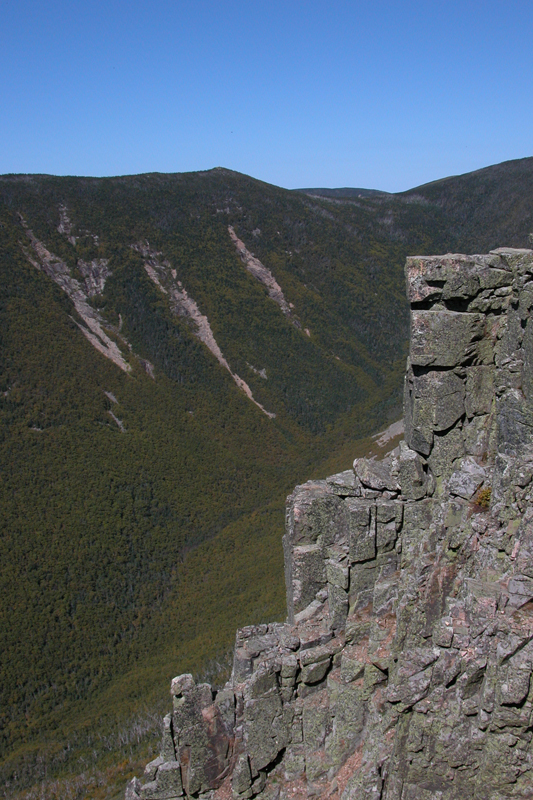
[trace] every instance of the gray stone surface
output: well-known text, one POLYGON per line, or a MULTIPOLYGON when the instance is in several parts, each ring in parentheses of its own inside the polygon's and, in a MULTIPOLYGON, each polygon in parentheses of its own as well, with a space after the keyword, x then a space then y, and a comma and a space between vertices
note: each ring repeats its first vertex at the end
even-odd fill
POLYGON ((467 368, 466 387, 465 408, 467 416, 470 418, 478 414, 487 414, 491 411, 494 398, 494 367, 491 365, 480 365, 467 368))
POLYGON ((363 486, 380 491, 387 490, 395 492, 399 490, 398 477, 398 461, 396 453, 393 453, 380 460, 361 458, 354 461, 354 470, 357 477, 363 486))
POLYGON ((468 500, 472 498, 485 479, 487 474, 485 469, 475 461, 474 457, 468 456, 461 460, 459 469, 452 474, 448 482, 448 486, 450 493, 468 500))
POLYGON ((412 366, 454 367, 462 364, 475 354, 475 342, 482 338, 485 323, 482 314, 464 313, 440 310, 436 311, 417 311, 412 311, 410 358, 412 366))
POLYGON ((142 786, 141 782, 138 778, 134 777, 131 781, 128 782, 125 793, 125 800, 137 800, 141 796, 140 791, 142 786))
MULTIPOLYGON (((441 477, 448 478, 455 469, 455 462, 468 452, 475 452, 468 449, 469 441, 465 441, 465 428, 460 424, 444 434, 435 435, 432 450, 427 460, 430 470, 436 478, 441 477)), ((478 428, 476 424, 474 433, 477 443, 478 432, 478 428)))
POLYGON ((408 447, 405 442, 400 442, 400 461, 399 472, 402 497, 409 500, 419 500, 426 496, 428 484, 428 478, 424 459, 414 450, 408 447))

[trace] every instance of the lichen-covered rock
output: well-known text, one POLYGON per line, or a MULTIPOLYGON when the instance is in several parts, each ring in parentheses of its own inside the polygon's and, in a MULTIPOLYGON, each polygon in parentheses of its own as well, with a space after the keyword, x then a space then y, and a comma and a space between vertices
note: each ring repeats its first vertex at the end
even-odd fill
POLYGON ((407 446, 405 442, 400 442, 400 466, 399 468, 402 497, 408 500, 419 500, 426 496, 428 485, 428 475, 426 467, 426 463, 419 453, 407 446))
POLYGON ((476 462, 473 456, 468 456, 460 461, 459 469, 450 476, 448 483, 448 487, 451 494, 461 497, 467 500, 471 499, 486 478, 486 472, 484 468, 476 462))
POLYGON ((405 441, 384 459, 356 459, 353 469, 296 488, 288 500, 284 545, 288 622, 250 626, 237 631, 232 677, 219 693, 183 674, 172 681, 173 714, 165 717, 161 755, 147 765, 143 782, 134 779, 127 787, 126 799, 172 800, 184 795, 204 800, 248 799, 281 800, 321 797, 336 800, 522 800, 533 797, 533 328, 533 251, 501 249, 484 256, 415 257, 407 260, 408 291, 412 306, 411 348, 405 390, 405 441))
POLYGON ((138 778, 134 777, 131 781, 128 782, 125 793, 125 800, 137 800, 141 797, 140 792, 142 786, 141 782, 138 778))
POLYGON ((395 453, 393 453, 380 460, 361 458, 354 461, 354 468, 355 474, 363 486, 379 491, 388 490, 396 493, 400 488, 398 482, 398 460, 395 453))
POLYGON ((406 417, 408 421, 406 431, 406 438, 411 447, 427 456, 431 452, 434 434, 450 429, 465 413, 465 381, 453 371, 430 371, 417 375, 410 369, 406 378, 406 417))
POLYGON ((476 349, 475 342, 482 338, 485 322, 482 314, 470 313, 463 313, 445 310, 431 311, 421 311, 417 310, 412 312, 411 325, 411 336, 410 359, 412 366, 425 367, 430 365, 434 367, 454 367, 462 365, 475 355, 476 349))

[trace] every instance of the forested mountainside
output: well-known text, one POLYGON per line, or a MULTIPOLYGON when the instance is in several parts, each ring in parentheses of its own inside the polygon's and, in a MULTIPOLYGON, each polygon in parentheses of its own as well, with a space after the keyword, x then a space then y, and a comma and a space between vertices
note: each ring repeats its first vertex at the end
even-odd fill
POLYGON ((341 188, 320 188, 316 189, 310 188, 294 190, 312 196, 344 199, 377 196, 386 196, 390 197, 393 196, 389 193, 378 190, 360 188, 345 187, 341 188))
POLYGON ((336 200, 350 201, 356 196, 380 199, 380 206, 387 209, 389 224, 392 229, 397 228, 397 233, 401 238, 405 221, 403 213, 406 203, 426 204, 433 209, 434 216, 428 214, 427 224, 431 226, 431 220, 444 222, 446 246, 452 251, 464 252, 483 251, 498 247, 502 241, 517 247, 530 245, 528 234, 533 234, 532 206, 533 184, 533 157, 505 162, 462 175, 449 177, 394 195, 373 190, 351 189, 305 189, 299 191, 336 200), (443 213, 441 218, 435 213, 438 208, 443 213))
POLYGON ((172 674, 221 670, 236 626, 284 616, 281 543, 284 497, 296 483, 350 465, 358 440, 388 423, 398 411, 407 342, 407 310, 402 269, 407 254, 489 249, 497 245, 526 246, 533 225, 532 158, 393 195, 325 199, 283 190, 221 168, 200 173, 98 179, 39 176, 0 177, 1 494, 0 609, 2 780, 6 797, 45 779, 47 796, 112 796, 96 786, 126 775, 144 755, 161 702, 172 674), (67 780, 56 791, 54 779, 67 780))

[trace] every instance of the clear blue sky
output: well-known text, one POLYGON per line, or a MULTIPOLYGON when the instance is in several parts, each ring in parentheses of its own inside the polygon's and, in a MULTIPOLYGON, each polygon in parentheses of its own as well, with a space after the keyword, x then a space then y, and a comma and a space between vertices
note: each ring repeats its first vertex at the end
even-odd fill
POLYGON ((352 186, 398 191, 451 174, 458 174, 509 159, 533 155, 533 3, 529 0, 329 0, 219 0, 4 0, 0 5, 0 173, 17 172, 105 176, 155 171, 178 172, 224 166, 285 187, 352 186))

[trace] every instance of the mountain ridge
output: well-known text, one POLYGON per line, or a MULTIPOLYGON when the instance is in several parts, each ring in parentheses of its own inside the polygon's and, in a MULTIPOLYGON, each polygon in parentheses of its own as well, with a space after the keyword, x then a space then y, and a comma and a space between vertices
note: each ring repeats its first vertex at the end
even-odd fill
MULTIPOLYGON (((2 463, 7 465, 2 486, 3 520, 0 631, 3 638, 2 777, 8 796, 35 782, 75 774, 82 764, 109 764, 108 741, 116 741, 145 702, 160 704, 178 660, 184 669, 200 673, 207 662, 223 661, 236 626, 284 615, 279 533, 285 496, 297 482, 320 474, 320 464, 329 461, 329 472, 347 466, 360 439, 397 417, 407 340, 408 309, 403 287, 403 262, 412 252, 456 251, 474 236, 470 216, 474 210, 479 225, 475 250, 490 249, 497 231, 509 229, 508 244, 526 245, 532 216, 528 169, 519 180, 515 166, 473 211, 467 211, 472 185, 436 198, 368 197, 340 204, 302 195, 223 169, 187 174, 102 178, 0 177, 0 305, 2 348, 0 398, 2 463), (101 285, 103 260, 107 260, 105 283, 86 303, 105 321, 105 333, 132 367, 127 375, 93 348, 69 297, 23 253, 32 246, 17 214, 21 213, 35 236, 80 285, 101 285), (167 281, 180 280, 209 324, 230 369, 247 383, 255 399, 277 418, 271 420, 255 407, 195 334, 194 322, 173 312, 168 297, 150 278, 143 255, 131 246, 147 240, 167 271, 167 281), (240 258, 227 226, 278 284, 302 326, 299 330, 240 258), (224 610, 216 600, 225 592, 231 599, 224 610), (159 664, 150 650, 157 634, 159 664), (245 564, 236 569, 238 552, 246 552, 245 564), (104 697, 114 697, 112 714, 104 697)), ((128 744, 125 772, 148 751, 143 737, 128 744)))

